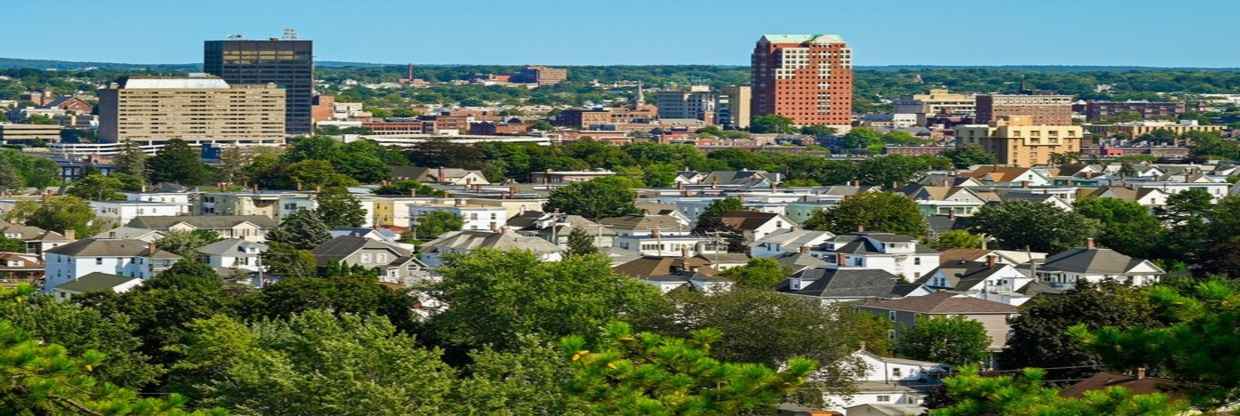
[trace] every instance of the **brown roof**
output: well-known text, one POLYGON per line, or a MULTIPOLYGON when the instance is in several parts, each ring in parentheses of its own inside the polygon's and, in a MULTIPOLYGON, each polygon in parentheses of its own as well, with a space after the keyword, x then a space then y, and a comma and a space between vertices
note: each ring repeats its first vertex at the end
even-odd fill
POLYGON ((1151 377, 1138 378, 1134 376, 1105 372, 1100 372, 1060 391, 1060 397, 1081 397, 1088 391, 1100 390, 1112 387, 1121 387, 1135 394, 1170 393, 1169 395, 1183 397, 1178 392, 1178 387, 1175 382, 1167 379, 1151 377))
POLYGON ((947 264, 960 261, 975 261, 984 257, 990 250, 980 249, 956 248, 952 248, 939 252, 940 264, 947 264))
POLYGON ((973 171, 960 173, 961 175, 980 179, 986 179, 997 182, 1009 182, 1013 180, 1018 176, 1029 170, 1029 168, 1001 166, 982 166, 973 171))
POLYGON ((690 257, 667 257, 644 256, 614 267, 613 271, 623 274, 641 278, 655 276, 664 276, 673 274, 679 271, 695 271, 703 275, 712 276, 716 274, 711 261, 700 256, 690 257))
POLYGON ((738 231, 747 231, 754 230, 778 216, 778 214, 752 211, 735 211, 722 214, 721 221, 725 226, 738 231))
POLYGON ((913 296, 892 300, 870 300, 861 305, 866 308, 912 312, 926 314, 1013 314, 1017 312, 1017 308, 1011 305, 964 296, 959 298, 956 293, 938 292, 924 296, 913 296))

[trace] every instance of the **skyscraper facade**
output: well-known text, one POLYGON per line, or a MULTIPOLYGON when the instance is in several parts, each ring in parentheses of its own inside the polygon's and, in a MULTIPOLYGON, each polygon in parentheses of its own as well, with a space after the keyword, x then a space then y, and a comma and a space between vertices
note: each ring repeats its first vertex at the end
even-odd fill
POLYGON ((852 51, 839 35, 805 34, 766 34, 759 39, 752 54, 752 108, 754 116, 777 114, 788 118, 798 125, 825 125, 846 129, 851 125, 851 119, 853 84, 852 51))
POLYGON ((286 91, 285 126, 287 134, 309 134, 312 130, 311 114, 313 103, 314 69, 312 40, 305 40, 272 38, 267 40, 252 40, 230 39, 204 42, 204 71, 222 78, 228 83, 234 85, 275 83, 286 91))

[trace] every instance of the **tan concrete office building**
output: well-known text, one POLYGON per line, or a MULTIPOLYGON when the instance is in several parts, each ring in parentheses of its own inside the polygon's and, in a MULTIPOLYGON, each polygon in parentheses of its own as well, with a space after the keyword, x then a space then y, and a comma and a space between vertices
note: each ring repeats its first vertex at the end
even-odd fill
POLYGON ((1033 124, 1042 125, 1068 125, 1072 123, 1072 97, 1067 95, 1009 95, 992 94, 976 96, 976 113, 975 122, 980 124, 994 122, 1004 116, 1031 116, 1033 124))
POLYGON ((752 91, 750 86, 723 87, 716 97, 716 124, 738 129, 745 129, 750 126, 752 91))
POLYGON ((1052 154, 1080 153, 1084 130, 1080 126, 1066 125, 1046 125, 1034 124, 1032 116, 1005 116, 988 125, 964 125, 956 128, 957 146, 978 145, 996 155, 998 163, 1006 165, 1024 167, 1049 164, 1052 154))
POLYGON ((52 143, 60 141, 61 135, 63 129, 61 125, 23 124, 18 124, 0 123, 0 143, 7 144, 30 144, 40 141, 52 143))
POLYGON ((897 100, 894 104, 895 114, 912 114, 935 115, 939 114, 958 115, 973 115, 976 110, 976 104, 975 97, 970 94, 951 93, 948 89, 932 89, 926 94, 917 94, 897 100))
POLYGON ((228 143, 243 145, 276 145, 284 143, 285 127, 286 91, 273 84, 247 85, 230 85, 222 79, 210 76, 192 76, 183 78, 160 78, 130 77, 123 82, 100 90, 100 136, 104 141, 153 144, 175 139, 196 142, 228 143))

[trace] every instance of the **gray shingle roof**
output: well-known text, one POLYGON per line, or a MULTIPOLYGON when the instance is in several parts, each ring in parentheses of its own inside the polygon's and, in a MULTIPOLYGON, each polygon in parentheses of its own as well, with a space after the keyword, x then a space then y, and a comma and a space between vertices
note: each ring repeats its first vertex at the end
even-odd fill
POLYGON ((267 250, 267 245, 238 239, 224 239, 199 248, 195 251, 202 254, 219 256, 242 257, 254 257, 258 254, 247 253, 239 249, 241 248, 255 246, 259 247, 260 252, 267 250))
POLYGON ((56 287, 57 289, 79 293, 90 293, 106 291, 131 280, 138 279, 135 277, 126 277, 98 272, 92 272, 73 281, 62 284, 56 287))
POLYGON ((206 215, 202 216, 137 216, 126 225, 130 227, 143 228, 158 230, 165 230, 179 223, 185 223, 200 229, 217 229, 230 228, 244 222, 250 222, 263 229, 271 229, 278 225, 277 221, 265 216, 242 216, 220 215, 206 215))
POLYGON ((321 265, 327 263, 341 260, 364 248, 379 249, 386 249, 395 253, 395 257, 407 257, 411 255, 407 250, 379 241, 363 237, 345 236, 340 236, 327 241, 315 248, 312 252, 321 265))
POLYGON ((46 252, 51 253, 72 256, 124 257, 133 257, 180 258, 176 254, 161 250, 156 247, 154 252, 151 251, 152 245, 144 241, 123 239, 104 239, 88 238, 62 245, 51 249, 46 252))
POLYGON ((969 297, 960 297, 956 294, 947 292, 939 292, 928 295, 907 297, 901 299, 887 300, 870 300, 864 303, 862 307, 874 309, 903 311, 927 314, 1012 314, 1017 313, 1017 308, 1011 305, 969 297))
POLYGON ((1038 269, 1042 271, 1053 271, 1090 274, 1126 274, 1145 260, 1133 258, 1110 249, 1100 248, 1095 249, 1081 248, 1074 248, 1051 256, 1038 269))
POLYGON ((866 297, 890 297, 897 296, 897 286, 901 283, 900 278, 881 269, 837 269, 815 268, 801 271, 795 276, 804 281, 813 281, 800 290, 791 290, 787 281, 779 287, 780 291, 801 295, 820 297, 845 297, 849 298, 866 297))

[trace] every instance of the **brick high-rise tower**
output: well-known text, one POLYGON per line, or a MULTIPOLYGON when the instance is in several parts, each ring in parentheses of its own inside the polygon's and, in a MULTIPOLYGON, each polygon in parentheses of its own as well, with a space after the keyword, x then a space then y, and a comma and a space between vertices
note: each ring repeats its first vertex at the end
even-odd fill
POLYGON ((797 125, 827 125, 846 129, 851 123, 853 86, 852 51, 839 35, 781 34, 766 34, 757 42, 752 55, 752 109, 754 116, 776 114, 789 118, 797 125))

